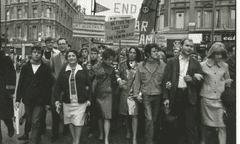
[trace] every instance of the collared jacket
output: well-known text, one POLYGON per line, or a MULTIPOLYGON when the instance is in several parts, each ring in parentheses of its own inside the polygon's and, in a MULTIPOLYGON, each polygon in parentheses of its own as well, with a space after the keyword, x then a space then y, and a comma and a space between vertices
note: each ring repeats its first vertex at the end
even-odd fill
POLYGON ((144 95, 160 95, 162 92, 162 83, 163 75, 166 64, 163 62, 159 62, 158 65, 153 73, 150 72, 147 67, 145 63, 147 62, 145 61, 139 63, 136 71, 136 75, 134 83, 134 96, 138 96, 140 91, 144 95))
POLYGON ((49 66, 48 66, 41 61, 41 64, 35 74, 33 72, 32 66, 29 60, 22 68, 20 75, 20 76, 17 89, 17 93, 16 102, 20 102, 22 98, 22 101, 23 103, 30 106, 39 106, 50 105, 51 103, 51 98, 53 81, 51 73, 49 66))
MULTIPOLYGON (((171 106, 174 102, 175 97, 178 86, 179 77, 180 71, 179 56, 175 56, 177 57, 172 58, 168 61, 164 72, 163 85, 164 94, 163 95, 163 99, 169 99, 170 105, 171 106), (168 82, 171 82, 172 86, 171 87, 169 91, 166 87, 166 83, 168 82)), ((201 86, 201 84, 202 82, 197 80, 194 76, 194 74, 198 73, 199 74, 203 74, 200 64, 198 61, 191 57, 190 56, 189 63, 187 73, 192 78, 192 82, 187 82, 187 87, 188 97, 190 104, 195 105, 197 101, 197 95, 196 88, 201 86)))
MULTIPOLYGON (((62 101, 65 103, 71 103, 70 98, 70 93, 69 78, 71 74, 71 70, 69 70, 68 65, 67 65, 63 67, 60 72, 55 85, 54 88, 53 92, 54 102, 56 101, 60 101, 60 96, 61 92, 63 92, 62 101)), ((78 69, 75 75, 76 90, 77 90, 78 103, 84 103, 88 100, 91 101, 91 84, 87 71, 84 69, 79 65, 77 65, 81 67, 81 69, 78 69)))
POLYGON ((202 88, 200 92, 200 96, 211 99, 220 99, 222 93, 224 92, 225 88, 225 81, 231 77, 229 75, 228 64, 222 61, 216 64, 214 62, 212 59, 207 59, 201 63, 201 65, 204 75, 204 80, 202 88))

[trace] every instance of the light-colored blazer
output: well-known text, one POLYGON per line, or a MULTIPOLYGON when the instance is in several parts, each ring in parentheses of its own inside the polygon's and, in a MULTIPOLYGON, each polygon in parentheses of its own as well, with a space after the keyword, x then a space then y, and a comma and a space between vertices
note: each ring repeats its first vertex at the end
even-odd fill
POLYGON ((215 64, 213 60, 211 59, 207 59, 201 63, 202 70, 204 74, 204 81, 200 92, 200 96, 210 99, 216 99, 216 100, 221 98, 221 94, 224 92, 225 88, 225 81, 230 78, 228 67, 228 64, 222 61, 218 63, 215 64))
POLYGON ((57 53, 59 54, 54 55, 51 60, 51 65, 50 65, 52 72, 52 74, 55 79, 56 80, 60 72, 61 68, 65 65, 66 65, 67 62, 65 61, 62 65, 61 58, 61 53, 57 53))
POLYGON ((60 53, 60 51, 56 49, 53 49, 51 53, 51 56, 50 61, 48 58, 47 60, 44 53, 46 52, 44 51, 42 58, 43 63, 48 65, 49 67, 51 65, 51 61, 52 57, 53 57, 59 53, 60 53))

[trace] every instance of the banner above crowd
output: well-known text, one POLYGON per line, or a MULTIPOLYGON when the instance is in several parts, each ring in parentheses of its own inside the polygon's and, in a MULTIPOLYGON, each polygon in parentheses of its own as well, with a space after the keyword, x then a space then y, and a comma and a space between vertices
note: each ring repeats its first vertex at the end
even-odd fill
POLYGON ((104 38, 105 32, 105 16, 95 15, 83 15, 81 16, 77 15, 76 18, 73 23, 73 37, 77 37, 94 38, 104 38))
POLYGON ((134 37, 135 25, 135 18, 131 18, 133 19, 128 19, 112 21, 107 21, 105 24, 105 41, 113 41, 117 40, 128 39, 134 37))

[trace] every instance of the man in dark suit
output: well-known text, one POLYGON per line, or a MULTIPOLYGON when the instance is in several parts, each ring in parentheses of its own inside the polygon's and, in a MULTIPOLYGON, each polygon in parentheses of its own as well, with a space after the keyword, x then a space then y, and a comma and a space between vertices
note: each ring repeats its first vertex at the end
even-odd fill
POLYGON ((164 88, 164 93, 163 97, 164 101, 164 106, 166 107, 170 106, 173 115, 177 116, 177 125, 176 138, 172 138, 178 141, 173 143, 179 143, 194 144, 198 143, 196 121, 196 107, 197 97, 196 88, 201 82, 202 77, 198 74, 202 74, 201 66, 198 61, 190 57, 190 55, 193 50, 193 41, 190 39, 183 39, 181 42, 182 47, 181 50, 180 55, 173 58, 168 61, 165 69, 163 79, 164 88))

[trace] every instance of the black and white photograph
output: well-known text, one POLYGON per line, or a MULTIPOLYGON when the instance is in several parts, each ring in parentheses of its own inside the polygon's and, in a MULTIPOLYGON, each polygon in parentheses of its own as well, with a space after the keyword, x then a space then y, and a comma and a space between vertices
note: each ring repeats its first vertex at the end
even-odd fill
POLYGON ((237 0, 1 0, 0 11, 0 128, 0 144, 235 144, 240 143, 237 133, 238 129, 237 112, 237 58, 237 0))

